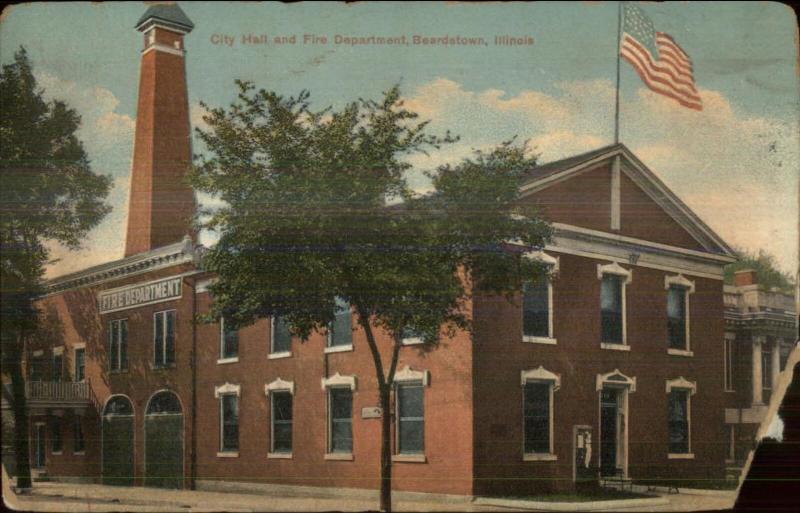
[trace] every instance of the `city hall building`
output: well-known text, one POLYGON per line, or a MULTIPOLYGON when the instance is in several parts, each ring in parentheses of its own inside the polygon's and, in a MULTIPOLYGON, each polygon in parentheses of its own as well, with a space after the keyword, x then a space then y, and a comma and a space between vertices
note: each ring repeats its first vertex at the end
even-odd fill
MULTIPOLYGON (((194 192, 181 180, 191 159, 184 39, 194 26, 178 6, 152 5, 136 25, 143 38, 125 258, 51 280, 39 304, 44 327, 26 346, 27 390, 30 413, 31 462, 53 478, 90 480, 109 484, 209 488, 245 483, 376 489, 379 485, 380 414, 392 415, 393 487, 398 490, 466 495, 521 494, 572 489, 577 478, 595 472, 619 478, 718 478, 724 476, 730 433, 726 430, 725 327, 723 304, 723 266, 734 261, 733 251, 624 145, 617 144, 531 169, 519 201, 536 203, 556 231, 551 245, 529 257, 543 259, 556 271, 553 281, 524 288, 517 303, 494 297, 475 297, 470 306, 475 329, 444 340, 436 350, 424 354, 415 338, 403 340, 391 412, 380 412, 375 374, 367 342, 346 304, 339 308, 333 329, 302 342, 291 336, 281 319, 264 319, 238 331, 193 321, 211 305, 208 288, 215 278, 201 267, 202 252, 188 223, 195 207, 194 192)), ((378 345, 388 351, 392 339, 382 335, 378 345)))

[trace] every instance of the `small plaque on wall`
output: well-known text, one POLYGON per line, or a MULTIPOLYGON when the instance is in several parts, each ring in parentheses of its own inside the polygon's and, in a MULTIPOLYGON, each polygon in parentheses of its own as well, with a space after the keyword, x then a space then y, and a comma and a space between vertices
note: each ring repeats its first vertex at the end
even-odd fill
POLYGON ((381 407, 364 407, 361 411, 361 416, 363 419, 380 418, 382 417, 382 411, 381 407))

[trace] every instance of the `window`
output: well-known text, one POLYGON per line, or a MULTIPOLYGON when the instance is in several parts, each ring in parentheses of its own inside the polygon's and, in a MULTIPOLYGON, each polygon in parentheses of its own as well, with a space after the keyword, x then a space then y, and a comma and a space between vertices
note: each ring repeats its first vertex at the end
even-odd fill
POLYGON ((220 321, 220 360, 233 360, 238 359, 238 350, 239 334, 238 330, 226 327, 224 316, 220 321))
POLYGON ((291 336, 288 325, 282 317, 277 316, 272 318, 271 327, 271 346, 270 351, 271 355, 280 356, 289 354, 291 346, 291 336))
POLYGON ((63 346, 58 348, 54 348, 52 364, 52 380, 56 382, 61 382, 63 375, 63 346))
POLYGON ((334 314, 334 321, 328 330, 327 341, 327 349, 330 350, 352 348, 352 321, 350 305, 340 298, 336 298, 336 304, 334 314))
POLYGON ((398 383, 396 400, 397 416, 397 449, 399 454, 424 454, 424 387, 422 382, 398 383))
POLYGON ((221 427, 220 438, 220 452, 238 452, 239 448, 239 427, 238 395, 231 393, 220 395, 220 423, 221 427))
POLYGON ((333 387, 328 389, 329 407, 329 453, 352 453, 353 442, 352 435, 352 391, 350 388, 338 387, 333 387))
POLYGON ((44 373, 44 361, 42 357, 32 356, 28 368, 28 377, 30 381, 42 381, 44 373))
POLYGON ((538 281, 525 283, 523 287, 523 339, 546 338, 552 338, 550 317, 551 295, 551 285, 545 277, 538 281))
POLYGON ((733 377, 734 369, 734 338, 726 338, 724 341, 724 369, 725 391, 734 391, 734 375, 733 377))
POLYGON ((74 363, 75 367, 74 378, 76 382, 80 382, 84 381, 85 377, 85 348, 76 348, 74 354, 74 363))
POLYGON ((82 426, 82 420, 80 416, 75 416, 73 423, 73 453, 84 453, 85 449, 85 443, 83 431, 82 426))
POLYGON ((668 347, 671 349, 688 350, 687 343, 687 318, 686 314, 687 298, 687 291, 684 287, 674 286, 669 286, 667 300, 668 347))
POLYGON ((560 387, 560 377, 540 366, 536 370, 522 371, 523 401, 523 459, 530 460, 555 460, 553 449, 553 392, 560 387))
POLYGON ((623 324, 622 299, 622 280, 620 276, 612 275, 604 275, 601 282, 601 312, 602 342, 620 344, 624 344, 622 329, 623 324))
POLYGON ((690 452, 689 445, 689 390, 681 389, 672 389, 668 395, 668 416, 669 450, 669 454, 687 454, 690 452))
POLYGON ((289 454, 292 452, 292 433, 293 411, 293 394, 288 390, 273 391, 270 395, 271 407, 271 452, 289 454))
POLYGON ((762 388, 766 390, 771 389, 772 381, 772 358, 771 349, 766 344, 762 344, 761 354, 762 366, 762 388))
POLYGON ((159 312, 154 314, 154 367, 158 368, 172 366, 175 362, 175 342, 174 338, 175 324, 175 310, 159 312))
POLYGON ((406 326, 401 333, 401 343, 404 345, 411 345, 420 344, 424 343, 424 334, 420 331, 417 330, 412 327, 406 326))
POLYGON ((51 446, 51 453, 56 454, 61 454, 63 449, 61 417, 52 417, 51 422, 51 434, 50 438, 51 446))
POLYGON ((550 453, 550 384, 533 382, 525 384, 524 393, 524 423, 525 429, 524 438, 525 454, 538 453, 550 453))
POLYGON ((118 319, 110 322, 109 337, 109 367, 111 371, 121 371, 126 370, 128 365, 127 358, 128 319, 118 319))

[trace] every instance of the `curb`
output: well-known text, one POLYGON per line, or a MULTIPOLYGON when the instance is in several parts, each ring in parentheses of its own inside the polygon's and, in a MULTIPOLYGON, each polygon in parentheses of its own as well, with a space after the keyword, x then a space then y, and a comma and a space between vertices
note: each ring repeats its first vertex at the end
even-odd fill
POLYGON ((481 505, 500 506, 534 510, 571 512, 584 511, 593 511, 614 510, 643 507, 667 505, 670 503, 668 499, 661 497, 653 498, 625 499, 618 500, 575 502, 547 502, 511 499, 476 498, 474 504, 481 505))

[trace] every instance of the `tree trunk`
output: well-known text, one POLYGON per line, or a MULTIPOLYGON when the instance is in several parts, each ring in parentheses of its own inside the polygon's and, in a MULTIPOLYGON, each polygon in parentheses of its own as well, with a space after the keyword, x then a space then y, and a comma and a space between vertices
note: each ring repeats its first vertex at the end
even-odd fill
POLYGON ((380 510, 384 512, 390 513, 392 508, 391 499, 391 475, 392 471, 391 458, 391 433, 390 386, 386 385, 380 387, 380 406, 382 410, 381 425, 381 474, 380 503, 380 510))
POLYGON ((29 456, 29 422, 25 394, 25 383, 21 369, 21 352, 15 356, 15 360, 9 364, 12 383, 14 424, 15 434, 15 450, 17 485, 17 490, 29 491, 32 486, 29 456))

